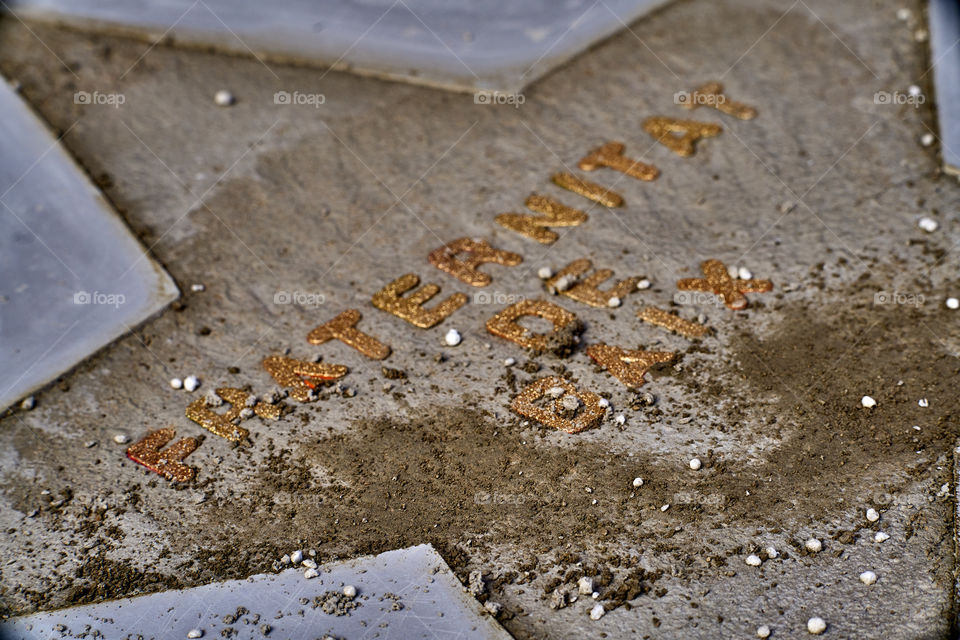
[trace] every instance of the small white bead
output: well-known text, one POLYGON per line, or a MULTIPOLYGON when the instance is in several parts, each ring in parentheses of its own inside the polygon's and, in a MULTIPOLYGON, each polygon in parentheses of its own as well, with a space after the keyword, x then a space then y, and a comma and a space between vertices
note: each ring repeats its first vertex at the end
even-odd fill
POLYGON ((550 278, 553 274, 552 268, 544 266, 540 268, 537 273, 538 277, 545 280, 550 278))
POLYGON ((316 578, 319 574, 319 573, 316 569, 312 568, 308 568, 304 573, 304 578, 309 579, 316 578))
POLYGON ((807 625, 807 629, 809 633, 816 635, 823 633, 826 629, 826 622, 821 618, 817 617, 813 617, 808 620, 807 625))
POLYGON ((554 283, 554 287, 556 291, 561 292, 566 291, 571 285, 570 279, 566 276, 562 276, 554 283))
POLYGON ((666 512, 670 507, 670 505, 669 504, 665 504, 659 509, 663 512, 666 512))
POLYGON ((632 483, 633 487, 638 488, 642 486, 644 482, 642 478, 641 477, 637 477, 635 478, 634 478, 632 483))
POLYGON ((205 285, 201 283, 196 283, 191 285, 191 290, 194 292, 201 292, 205 291, 205 285))
POLYGON ((756 567, 761 565, 762 561, 760 557, 754 554, 750 554, 746 559, 746 563, 747 565, 756 567))
POLYGON ((935 220, 931 218, 927 217, 922 217, 918 222, 918 226, 923 230, 931 233, 935 231, 939 228, 939 223, 935 220))
POLYGON ((929 132, 922 135, 920 139, 921 146, 927 147, 931 146, 935 140, 935 136, 929 132))
POLYGON ((343 587, 343 593, 346 597, 350 598, 354 598, 357 594, 357 590, 355 586, 351 585, 347 585, 343 587))
POLYGON ((875 522, 879 520, 880 516, 878 512, 873 508, 868 508, 866 512, 866 519, 871 522, 875 522))
POLYGON ((183 386, 186 391, 191 392, 195 391, 201 384, 199 379, 195 376, 190 375, 183 382, 183 386))
POLYGON ((876 543, 881 543, 887 540, 891 536, 884 532, 880 531, 875 534, 874 539, 876 543))
POLYGON ((906 8, 899 8, 896 13, 897 18, 902 21, 908 21, 912 17, 912 13, 910 9, 906 8))
POLYGON ((615 308, 621 306, 622 302, 619 297, 614 296, 609 299, 607 303, 608 307, 615 308))
POLYGON ((598 401, 598 405, 606 409, 610 406, 610 402, 606 398, 602 398, 598 401))
POLYGON ((761 639, 765 639, 769 637, 771 633, 770 627, 764 625, 757 628, 756 632, 756 636, 761 639))
POLYGON ((649 289, 652 285, 651 281, 647 279, 641 279, 637 284, 637 290, 644 290, 649 289))
POLYGON ((317 568, 317 564, 314 560, 310 559, 304 559, 301 563, 303 567, 305 567, 309 569, 315 569, 317 568))
POLYGON ((214 97, 215 103, 219 106, 229 106, 234 105, 235 99, 231 92, 224 90, 220 90, 216 92, 214 97))
POLYGON ((729 265, 728 268, 728 273, 731 278, 736 278, 738 277, 739 267, 735 265, 729 265))
POLYGON ((300 564, 303 560, 303 554, 302 550, 297 550, 290 554, 290 559, 293 564, 300 564))
POLYGON ((738 270, 738 275, 739 279, 744 280, 751 280, 753 275, 751 271, 744 267, 740 267, 738 270))
POLYGON ((623 414, 619 414, 615 417, 614 421, 618 424, 621 425, 625 424, 626 419, 624 415, 623 414))
POLYGON ((183 388, 183 381, 179 378, 174 378, 170 379, 169 384, 171 388, 179 390, 183 388))
POLYGON ((126 434, 118 433, 113 436, 114 442, 118 444, 125 444, 129 442, 129 438, 126 434))
POLYGON ((874 584, 877 580, 877 576, 875 572, 868 570, 860 574, 859 578, 862 583, 868 586, 874 584))
POLYGON ((954 310, 960 308, 960 299, 953 297, 949 297, 951 298, 947 298, 946 303, 947 308, 954 310))
POLYGON ((605 610, 603 605, 597 602, 590 611, 590 618, 593 620, 599 620, 605 614, 605 610))
POLYGON ((877 404, 876 400, 870 396, 866 395, 861 398, 861 405, 866 408, 874 408, 877 404))
POLYGON ((700 469, 702 465, 700 458, 694 458, 689 461, 689 468, 695 471, 700 469))
POLYGON ((504 366, 509 367, 513 366, 516 362, 517 361, 513 358, 508 358, 504 360, 504 366))
POLYGON ((204 632, 199 629, 193 629, 187 632, 186 638, 191 639, 197 639, 202 637, 204 632))
POLYGON ((455 329, 450 329, 445 335, 444 339, 445 343, 449 346, 456 346, 460 344, 462 339, 461 334, 455 329))
POLYGON ((910 85, 908 88, 908 95, 915 97, 920 95, 922 91, 920 87, 916 85, 910 85))
POLYGON ((822 550, 822 545, 821 541, 815 538, 809 538, 805 543, 805 548, 811 552, 816 553, 822 550))
POLYGON ((29 411, 36 407, 36 401, 34 396, 30 396, 21 401, 20 407, 22 410, 29 411))
POLYGON ((923 398, 918 401, 918 406, 922 407, 920 408, 925 408, 929 407, 929 403, 928 399, 924 398, 923 398))
POLYGON ((777 558, 779 554, 775 547, 771 546, 768 546, 765 550, 769 558, 777 558))

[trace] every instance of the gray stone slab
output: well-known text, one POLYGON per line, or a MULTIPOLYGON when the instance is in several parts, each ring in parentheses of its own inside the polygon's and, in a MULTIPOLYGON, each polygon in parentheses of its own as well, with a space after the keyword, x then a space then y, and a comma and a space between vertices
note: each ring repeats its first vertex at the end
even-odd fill
POLYGON ((936 92, 941 151, 945 170, 955 175, 960 175, 960 47, 957 46, 960 39, 960 4, 950 0, 931 0, 928 7, 931 41, 931 55, 936 92))
POLYGON ((292 0, 241 3, 230 0, 161 0, 13 0, 10 7, 21 16, 130 33, 156 38, 170 37, 181 43, 215 47, 221 50, 283 60, 302 61, 418 83, 465 90, 482 89, 513 93, 583 50, 669 0, 573 0, 561 3, 550 0, 519 2, 504 0, 482 2, 430 0, 380 0, 360 2, 292 0))
POLYGON ((4 151, 0 157, 0 363, 0 410, 67 370, 174 300, 178 294, 174 282, 149 256, 92 183, 41 122, 5 82, 0 83, 0 135, 4 151))
POLYGON ((405 640, 445 638, 480 638, 492 640, 510 640, 510 635, 471 597, 466 596, 460 583, 431 545, 422 545, 344 562, 320 565, 317 577, 306 579, 303 568, 289 568, 276 574, 261 574, 249 578, 38 614, 0 622, 0 637, 4 640, 45 640, 52 636, 59 638, 107 638, 182 639, 196 629, 202 638, 279 638, 313 640, 322 636, 357 640, 369 638, 405 640), (356 595, 348 598, 342 589, 353 585, 356 595))

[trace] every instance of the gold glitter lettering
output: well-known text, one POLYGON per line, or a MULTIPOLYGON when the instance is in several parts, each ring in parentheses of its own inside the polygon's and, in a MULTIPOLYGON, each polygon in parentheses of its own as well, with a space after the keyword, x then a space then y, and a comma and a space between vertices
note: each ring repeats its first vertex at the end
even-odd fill
POLYGON ((347 368, 342 365, 308 362, 281 356, 268 356, 262 361, 262 365, 278 384, 291 389, 290 396, 301 402, 310 402, 310 392, 316 388, 317 383, 312 381, 330 381, 343 377, 347 372, 347 368))
POLYGON ((621 195, 593 182, 582 179, 570 173, 557 173, 552 176, 552 181, 557 185, 563 188, 571 191, 607 207, 619 207, 623 205, 623 199, 621 195))
POLYGON ((428 257, 431 264, 464 282, 476 287, 483 287, 489 285, 493 280, 488 274, 478 271, 479 266, 486 263, 494 263, 506 266, 515 266, 521 263, 523 259, 521 255, 507 251, 493 248, 484 240, 463 237, 456 240, 430 253, 428 257), (469 254, 464 258, 458 258, 458 254, 469 254))
POLYGON ((312 330, 307 337, 308 342, 315 345, 321 345, 331 340, 336 339, 357 350, 368 358, 382 360, 390 355, 390 347, 382 343, 377 339, 358 330, 356 326, 361 318, 360 311, 353 309, 348 309, 326 323, 312 330))
POLYGON ((640 180, 651 181, 657 178, 659 174, 659 170, 656 166, 643 163, 623 156, 624 144, 619 142, 609 142, 593 150, 578 162, 579 168, 585 171, 592 171, 603 167, 610 168, 640 180))
POLYGON ((699 338, 708 334, 711 329, 699 323, 686 320, 676 315, 655 307, 648 306, 637 313, 637 316, 644 321, 667 329, 668 330, 685 336, 689 338, 699 338))
POLYGON ((607 291, 599 290, 599 285, 613 276, 613 271, 608 269, 598 269, 580 281, 580 277, 592 268, 592 262, 588 259, 580 259, 572 262, 549 279, 545 283, 548 288, 577 301, 596 307, 604 308, 610 306, 610 301, 614 298, 621 300, 636 289, 637 284, 642 278, 633 277, 618 282, 607 291))
POLYGON ((511 341, 524 348, 539 351, 547 350, 549 346, 549 335, 537 334, 531 332, 517 322, 519 318, 526 316, 533 316, 542 318, 552 323, 554 328, 552 334, 556 334, 566 328, 572 328, 578 324, 578 320, 574 314, 557 305, 539 299, 537 300, 523 300, 504 309, 488 320, 486 324, 487 330, 492 334, 511 341))
POLYGON ((699 139, 718 135, 723 130, 720 125, 689 120, 684 120, 665 117, 650 117, 644 121, 643 128, 659 142, 682 157, 686 157, 692 155, 694 151, 694 143, 699 139))
POLYGON ((151 431, 147 436, 127 449, 126 454, 129 459, 138 464, 173 481, 182 482, 190 480, 195 477, 196 470, 181 461, 198 448, 198 441, 192 437, 184 437, 161 451, 176 435, 176 430, 172 427, 151 431))
POLYGON ((223 414, 218 414, 210 409, 206 398, 200 398, 191 403, 186 410, 186 416, 204 428, 221 437, 236 442, 242 441, 249 435, 249 431, 235 423, 239 422, 249 416, 244 416, 244 409, 251 409, 251 412, 263 418, 275 419, 279 417, 280 411, 279 407, 263 402, 258 402, 252 407, 247 406, 249 399, 254 396, 243 390, 235 388, 218 388, 214 391, 218 397, 231 405, 230 409, 223 414))
POLYGON ((711 292, 719 296, 730 309, 739 310, 748 307, 748 302, 744 294, 770 292, 773 288, 772 281, 756 279, 744 280, 735 279, 731 277, 726 266, 718 260, 712 259, 702 263, 701 268, 706 278, 692 278, 682 279, 677 282, 678 289, 682 291, 696 291, 711 292))
POLYGON ((708 106, 727 114, 743 120, 753 119, 757 115, 757 111, 754 107, 729 99, 723 92, 722 85, 718 82, 709 82, 690 93, 684 92, 679 95, 683 98, 677 102, 683 107, 691 110, 701 106, 708 106))
POLYGON ((414 274, 406 274, 390 283, 372 297, 372 305, 422 328, 431 328, 444 320, 467 302, 467 296, 462 293, 454 293, 431 309, 425 309, 421 306, 440 292, 440 287, 430 282, 404 298, 406 292, 418 286, 420 279, 414 274))
POLYGON ((520 415, 537 421, 543 424, 571 434, 578 433, 599 423, 606 410, 600 403, 601 397, 590 391, 578 391, 573 384, 558 376, 549 376, 536 381, 524 388, 514 399, 511 404, 511 409, 520 415), (553 399, 552 406, 545 408, 536 404, 547 395, 553 399), (575 402, 567 399, 572 397, 575 402))
POLYGON ((672 352, 652 352, 640 350, 628 350, 613 346, 609 346, 601 343, 588 346, 586 352, 588 356, 622 383, 629 388, 638 388, 645 383, 644 376, 652 366, 672 360, 677 356, 672 352))
POLYGON ((588 219, 587 214, 582 211, 562 204, 548 197, 537 195, 531 195, 526 199, 525 206, 534 212, 544 214, 540 216, 515 213, 506 213, 496 216, 495 221, 502 226, 544 244, 551 244, 559 238, 558 234, 547 227, 565 227, 578 226, 588 219))

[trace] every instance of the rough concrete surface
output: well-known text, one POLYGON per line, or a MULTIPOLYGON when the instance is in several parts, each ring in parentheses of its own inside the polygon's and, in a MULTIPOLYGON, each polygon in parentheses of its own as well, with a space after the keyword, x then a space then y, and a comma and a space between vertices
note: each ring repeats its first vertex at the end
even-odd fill
POLYGON ((9 16, 0 21, 0 68, 53 127, 185 293, 184 304, 113 344, 39 395, 37 408, 0 420, 0 547, 3 612, 11 614, 261 573, 302 542, 326 561, 431 541, 464 582, 475 569, 487 579, 482 597, 504 605, 499 621, 516 637, 750 637, 764 624, 778 637, 805 637, 808 617, 823 617, 827 637, 948 638, 953 624, 953 492, 949 490, 956 426, 957 316, 943 305, 955 290, 958 184, 938 172, 937 148, 917 141, 936 126, 930 104, 878 104, 873 95, 918 86, 930 97, 927 46, 914 40, 923 7, 911 3, 912 22, 897 19, 898 5, 874 1, 675 2, 534 84, 520 107, 473 104, 471 97, 347 75, 22 24, 9 16), (585 342, 682 351, 679 367, 661 367, 643 388, 659 400, 650 408, 580 352, 567 359, 530 355, 483 329, 509 296, 546 296, 535 272, 585 256, 620 276, 647 276, 655 285, 607 311, 556 298, 586 323, 585 342), (199 393, 230 383, 264 393, 275 386, 259 360, 290 348, 290 356, 345 364, 352 398, 333 393, 314 405, 297 404, 280 421, 248 420, 252 445, 238 448, 210 433, 188 461, 199 469, 197 482, 179 488, 127 461, 112 437, 175 425, 179 437, 205 433, 183 415, 199 393), (744 266, 776 286, 741 313, 715 306, 673 308, 689 319, 701 312, 715 333, 696 345, 635 319, 641 305, 671 306, 677 278, 696 277, 708 257, 744 266), (517 386, 553 371, 570 372, 577 385, 610 395, 611 413, 627 417, 572 436, 522 421, 508 409, 513 393, 503 360, 540 363, 538 375, 517 374, 517 386), (565 168, 620 191, 627 203, 620 211, 588 206, 590 219, 548 247, 523 238, 492 221, 537 191, 573 204, 587 202, 550 184, 550 174, 565 168), (418 329, 369 305, 373 292, 408 271, 472 301, 433 330, 418 329), (518 267, 486 266, 495 283, 475 291, 429 265, 427 253, 461 236, 477 236, 525 257, 518 267), (364 313, 360 327, 394 348, 381 364, 337 343, 316 347, 304 341, 309 330, 351 306, 364 313), (653 143, 640 124, 652 114, 719 122, 725 130, 684 159, 653 143), (575 162, 605 140, 623 140, 629 154, 661 167, 659 180, 642 183, 612 171, 578 172, 575 162), (674 104, 673 95, 719 79, 731 97, 757 106, 757 119, 742 122, 703 107, 690 113, 674 104), (585 573, 595 576, 607 615, 591 621, 589 595, 557 611, 548 605, 558 583, 572 593, 585 573), (77 90, 124 93, 121 107, 74 104, 77 90), (276 91, 324 94, 322 107, 275 105, 276 91), (323 295, 321 305, 274 304, 278 291, 323 295), (197 395, 171 389, 166 381, 193 373, 204 381, 197 395), (642 569, 636 591, 612 595, 633 567, 642 569), (772 545, 781 553, 753 568, 745 558, 772 545), (212 94, 223 87, 238 97, 231 108, 216 107, 212 94), (452 326, 463 334, 463 344, 447 348, 442 337, 452 326), (507 497, 498 504, 473 499, 474 490, 507 497), (921 215, 939 221, 935 233, 917 229, 921 215), (824 541, 821 553, 803 550, 811 535, 824 541), (480 290, 500 295, 489 305, 472 298, 480 290), (869 587, 857 578, 868 568, 880 577, 869 587), (871 411, 859 406, 863 394, 879 400, 871 411))

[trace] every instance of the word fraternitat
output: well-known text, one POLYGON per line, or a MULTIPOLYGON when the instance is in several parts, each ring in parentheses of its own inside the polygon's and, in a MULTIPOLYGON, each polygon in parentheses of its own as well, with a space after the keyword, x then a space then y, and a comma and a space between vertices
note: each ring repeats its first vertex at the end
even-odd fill
MULTIPOLYGON (((510 409, 521 415, 567 433, 577 433, 599 424, 609 404, 596 393, 579 388, 560 376, 548 376, 532 382, 513 398, 510 409)), ((577 344, 582 324, 574 313, 546 299, 523 299, 504 308, 486 321, 487 332, 536 353, 565 340, 577 344), (524 317, 537 317, 552 323, 552 331, 535 333, 518 323, 524 317)), ((219 437, 238 443, 246 441, 250 432, 240 424, 254 416, 275 421, 282 416, 280 407, 240 388, 223 387, 189 404, 185 416, 219 437)), ((372 295, 372 306, 423 330, 433 328, 458 311, 469 299, 460 291, 428 307, 424 306, 442 291, 438 284, 424 283, 412 272, 395 279, 372 295)), ((547 290, 582 304, 600 308, 619 308, 626 296, 650 284, 637 278, 626 278, 604 289, 600 286, 614 276, 610 269, 594 268, 591 260, 584 258, 572 262, 556 273, 543 274, 547 290)), ((492 285, 493 277, 479 270, 484 263, 512 267, 523 263, 522 255, 493 247, 483 239, 464 236, 429 253, 428 263, 464 284, 480 288, 492 285)), ((588 221, 588 213, 543 195, 528 196, 524 206, 533 213, 505 213, 495 216, 496 223, 540 244, 553 244, 559 237, 554 227, 577 227, 588 221)), ((174 427, 155 430, 127 449, 128 458, 173 481, 185 481, 194 478, 197 471, 183 460, 200 445, 195 437, 185 437, 171 444, 177 434, 174 427)), ((262 366, 298 403, 316 400, 316 386, 343 378, 349 371, 342 365, 305 361, 278 354, 262 359, 262 366)), ((678 290, 709 293, 734 311, 747 308, 746 294, 771 291, 773 284, 768 280, 736 278, 719 260, 706 260, 701 266, 703 277, 678 280, 678 290)), ((673 360, 676 353, 635 350, 600 343, 587 346, 585 354, 628 388, 640 388, 650 367, 673 360)), ((306 342, 317 346, 338 339, 372 360, 383 360, 391 354, 390 347, 357 327, 363 317, 357 309, 348 309, 307 333, 306 342)), ((683 158, 693 155, 697 141, 722 133, 720 124, 658 116, 645 119, 642 128, 658 142, 683 158)), ((661 172, 656 166, 626 157, 624 144, 612 140, 588 152, 577 164, 582 171, 612 170, 642 181, 655 180, 661 172)), ((706 106, 743 120, 755 118, 756 110, 723 94, 721 84, 713 82, 684 95, 680 105, 689 109, 706 106)), ((568 172, 553 174, 552 183, 607 208, 623 207, 624 197, 610 189, 568 172)), ((642 320, 694 340, 710 332, 705 325, 649 305, 636 314, 642 320)))

